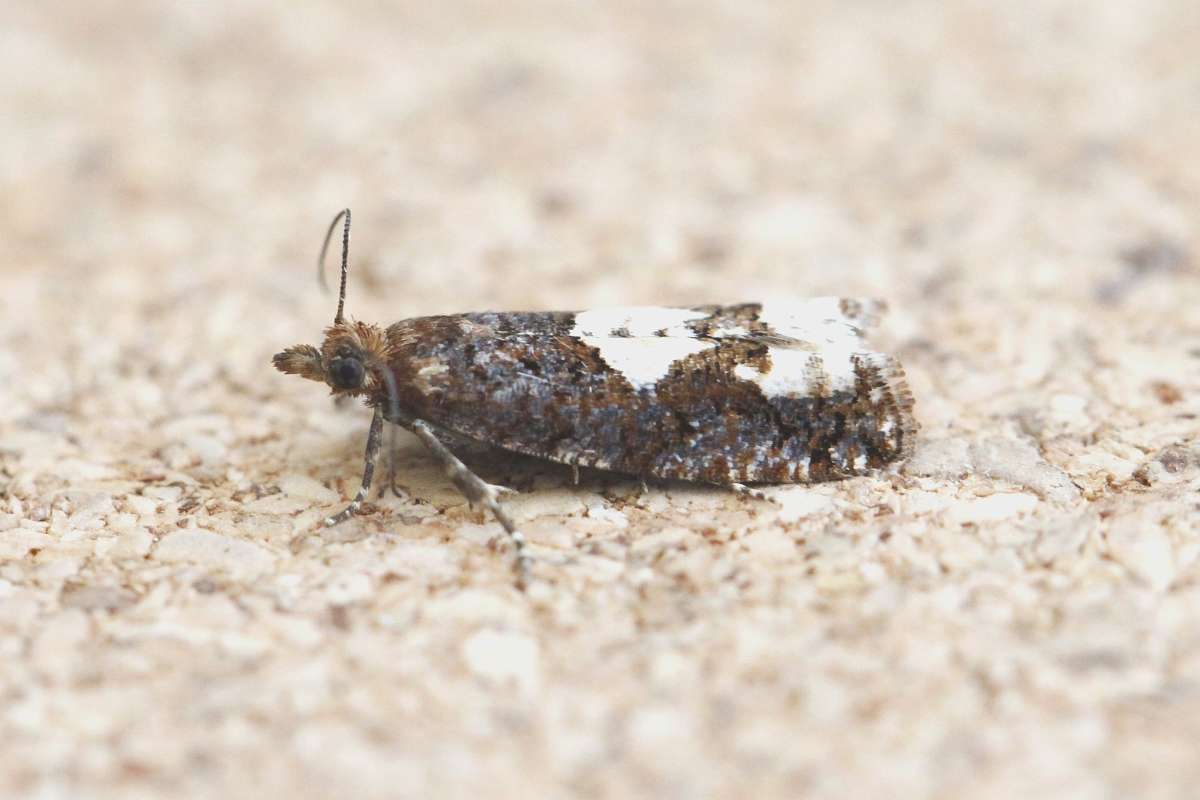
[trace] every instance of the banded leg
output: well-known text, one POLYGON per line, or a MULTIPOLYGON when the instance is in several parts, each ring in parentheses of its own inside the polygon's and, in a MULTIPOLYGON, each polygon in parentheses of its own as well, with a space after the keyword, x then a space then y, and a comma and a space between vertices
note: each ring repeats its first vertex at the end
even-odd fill
POLYGON ((526 540, 498 501, 500 488, 487 483, 477 476, 464 464, 438 439, 429 425, 421 420, 414 420, 411 424, 411 429, 422 441, 442 466, 446 474, 465 497, 471 506, 483 505, 491 512, 503 527, 513 545, 518 588, 525 588, 529 565, 529 558, 525 551, 526 540))
POLYGON ((376 407, 369 431, 366 445, 364 470, 361 487, 352 502, 343 510, 325 520, 325 526, 330 527, 338 524, 358 512, 369 491, 372 484, 375 466, 382 442, 383 411, 376 407))
MULTIPOLYGON (((408 499, 407 495, 401 493, 397 485, 397 461, 395 435, 395 425, 388 430, 390 434, 388 444, 389 451, 388 470, 388 485, 393 496, 404 501, 408 499)), ((380 497, 387 490, 380 490, 380 497)))

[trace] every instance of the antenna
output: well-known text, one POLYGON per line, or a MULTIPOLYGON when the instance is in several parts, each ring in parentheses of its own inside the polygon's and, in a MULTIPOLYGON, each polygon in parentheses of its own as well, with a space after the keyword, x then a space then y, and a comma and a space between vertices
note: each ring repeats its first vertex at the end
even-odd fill
POLYGON ((351 210, 347 208, 339 212, 331 222, 323 241, 318 260, 318 281, 323 290, 328 291, 328 286, 325 280, 325 258, 332 235, 339 221, 344 217, 345 221, 343 232, 341 268, 339 295, 337 311, 334 321, 334 325, 343 323, 343 314, 348 272, 348 259, 349 237, 351 222, 351 210))

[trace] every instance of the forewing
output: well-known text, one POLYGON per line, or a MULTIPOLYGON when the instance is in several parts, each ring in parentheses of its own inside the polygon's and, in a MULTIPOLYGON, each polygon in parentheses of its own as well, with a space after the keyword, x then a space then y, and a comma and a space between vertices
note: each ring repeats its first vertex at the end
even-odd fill
POLYGON ((789 482, 837 478, 879 467, 907 453, 915 427, 903 374, 895 360, 867 349, 860 330, 874 321, 880 306, 870 301, 821 298, 797 302, 687 308, 631 307, 573 313, 477 314, 410 320, 394 334, 403 344, 397 370, 406 386, 405 406, 444 429, 510 450, 559 461, 641 475, 725 483, 734 481, 789 482))

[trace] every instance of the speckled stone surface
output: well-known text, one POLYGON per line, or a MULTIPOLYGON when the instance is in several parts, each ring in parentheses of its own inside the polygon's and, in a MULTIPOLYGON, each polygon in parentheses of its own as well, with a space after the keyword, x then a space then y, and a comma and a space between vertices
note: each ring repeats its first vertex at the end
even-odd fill
POLYGON ((1192 2, 735 2, 512 3, 9 3, 0 8, 0 242, 0 797, 226 797, 1191 797, 1200 778, 1200 263, 1200 21, 1192 2), (469 459, 483 476, 519 490, 508 502, 538 559, 530 592, 515 592, 496 522, 471 513, 412 436, 400 437, 401 498, 329 532, 318 527, 356 488, 368 415, 272 370, 269 357, 286 345, 317 341, 334 303, 315 286, 313 261, 328 218, 346 204, 356 211, 349 315, 377 322, 450 311, 722 302, 817 294, 882 296, 893 307, 875 341, 904 360, 923 427, 917 452, 902 471, 835 484, 773 489, 774 505, 675 483, 641 487, 616 478, 482 452, 469 459))

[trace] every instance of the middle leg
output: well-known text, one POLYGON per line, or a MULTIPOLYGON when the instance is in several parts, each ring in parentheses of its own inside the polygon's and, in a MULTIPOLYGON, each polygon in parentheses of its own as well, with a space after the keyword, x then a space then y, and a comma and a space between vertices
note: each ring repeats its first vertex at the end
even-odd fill
POLYGON ((523 589, 526 585, 529 565, 529 558, 525 551, 526 543, 525 537, 517 528, 498 500, 500 488, 487 483, 477 476, 440 441, 429 424, 420 419, 411 421, 411 429, 422 441, 442 466, 446 474, 465 497, 472 507, 483 505, 494 515, 506 532, 514 548, 518 587, 523 589))

